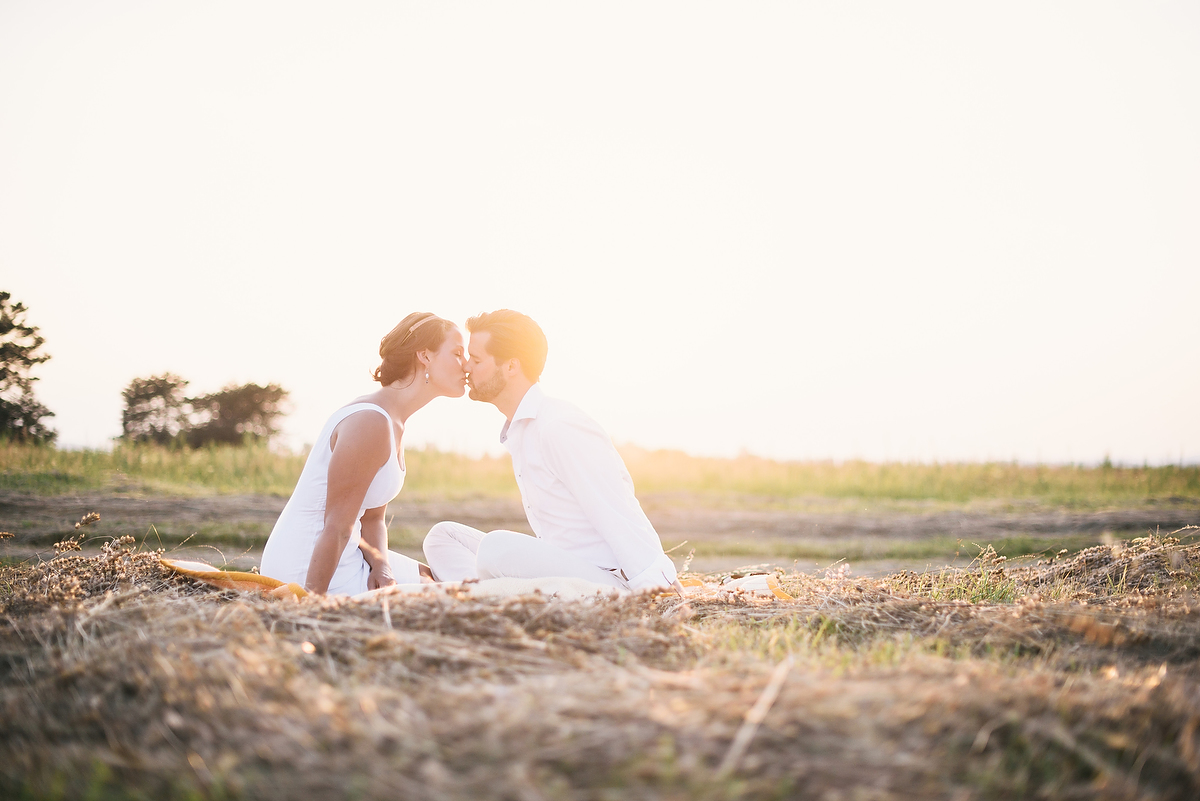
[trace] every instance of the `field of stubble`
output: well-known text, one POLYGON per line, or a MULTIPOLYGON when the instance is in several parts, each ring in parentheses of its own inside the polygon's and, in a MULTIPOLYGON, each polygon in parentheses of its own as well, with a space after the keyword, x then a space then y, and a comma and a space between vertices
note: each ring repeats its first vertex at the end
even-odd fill
MULTIPOLYGON (((244 479, 201 480, 208 467, 247 456, 217 452, 192 465, 171 454, 142 453, 150 468, 80 466, 78 457, 9 452, 0 461, 0 556, 0 796, 7 798, 428 798, 585 799, 1196 798, 1200 793, 1200 562, 1197 477, 1188 473, 1105 475, 1098 469, 1039 476, 1010 466, 909 469, 811 467, 803 491, 787 492, 787 468, 723 466, 746 485, 703 487, 705 466, 675 461, 641 477, 630 459, 643 502, 679 564, 709 583, 687 595, 566 602, 533 596, 488 603, 451 592, 367 602, 320 598, 288 603, 199 586, 162 572, 157 548, 249 566, 284 500, 244 479), (792 600, 725 593, 713 588, 748 562, 776 572, 792 600), (76 530, 73 523, 94 510, 102 520, 76 530)), ((414 552, 424 528, 441 518, 518 530, 524 523, 495 466, 483 465, 495 488, 418 488, 390 521, 393 546, 414 552)))

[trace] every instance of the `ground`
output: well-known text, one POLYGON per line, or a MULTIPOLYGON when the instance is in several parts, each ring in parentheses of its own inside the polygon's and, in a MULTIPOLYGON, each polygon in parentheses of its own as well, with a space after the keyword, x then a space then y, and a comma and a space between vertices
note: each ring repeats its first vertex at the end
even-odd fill
MULTIPOLYGON (((1066 547, 1073 551, 1111 539, 1172 530, 1200 520, 1200 503, 1179 499, 1096 509, 1075 509, 1029 501, 992 500, 958 504, 871 499, 781 498, 742 495, 717 497, 679 492, 642 495, 643 507, 678 562, 694 549, 692 566, 701 570, 727 569, 753 562, 812 571, 843 559, 869 573, 967 562, 985 544, 1010 557, 1066 547)), ((0 546, 0 556, 29 557, 72 532, 73 523, 88 512, 98 512, 102 519, 94 534, 129 534, 152 547, 165 546, 173 552, 245 568, 257 563, 261 549, 287 498, 283 495, 175 495, 139 492, 94 491, 50 496, 0 489, 0 521, 16 535, 0 546)), ((435 522, 452 519, 485 530, 504 528, 530 533, 518 498, 485 496, 412 500, 402 497, 388 507, 391 547, 420 559, 420 540, 435 522)))
MULTIPOLYGON (((168 493, 127 485, 33 492, 7 474, 0 505, 4 566, 0 568, 0 798, 824 799, 1193 798, 1200 796, 1200 584, 1199 504, 1193 495, 1064 503, 1035 498, 930 499, 722 493, 669 489, 643 494, 642 501, 687 576, 708 582, 688 594, 562 602, 535 595, 489 603, 447 591, 423 598, 274 600, 192 584, 159 568, 157 548, 249 566, 284 502, 283 494, 168 493), (768 564, 792 599, 722 592, 718 583, 748 562, 768 564), (74 528, 91 511, 101 520, 74 528)), ((404 499, 389 526, 393 546, 417 555, 420 534, 439 519, 524 529, 518 505, 502 493, 404 499)))

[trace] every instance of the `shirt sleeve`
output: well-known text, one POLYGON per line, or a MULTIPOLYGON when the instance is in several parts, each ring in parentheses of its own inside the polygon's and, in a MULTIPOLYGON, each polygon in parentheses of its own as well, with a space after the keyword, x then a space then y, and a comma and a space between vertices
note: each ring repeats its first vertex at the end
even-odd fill
POLYGON ((661 540, 636 499, 632 479, 606 433, 591 421, 552 421, 542 432, 541 445, 547 464, 577 500, 588 519, 613 551, 631 589, 636 590, 670 586, 676 578, 676 569, 671 559, 663 552, 661 540))

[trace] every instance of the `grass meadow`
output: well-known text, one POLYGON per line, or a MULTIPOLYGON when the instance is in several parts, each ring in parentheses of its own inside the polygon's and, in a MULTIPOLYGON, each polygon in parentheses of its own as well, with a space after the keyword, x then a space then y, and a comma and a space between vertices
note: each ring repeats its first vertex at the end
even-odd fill
MULTIPOLYGON (((1013 463, 963 463, 779 462, 748 455, 729 459, 691 457, 682 453, 626 447, 621 450, 640 495, 682 494, 707 503, 737 502, 743 498, 783 501, 810 498, 891 501, 928 501, 959 505, 977 501, 1036 502, 1050 506, 1088 508, 1135 505, 1153 502, 1200 499, 1200 466, 1124 466, 1024 465, 1013 463)), ((304 455, 275 451, 265 446, 187 448, 118 444, 111 450, 68 450, 0 442, 0 489, 47 495, 100 490, 186 495, 221 494, 289 495, 303 467, 304 455)), ((475 458, 432 450, 407 450, 405 495, 425 498, 516 497, 517 491, 507 456, 475 458)))

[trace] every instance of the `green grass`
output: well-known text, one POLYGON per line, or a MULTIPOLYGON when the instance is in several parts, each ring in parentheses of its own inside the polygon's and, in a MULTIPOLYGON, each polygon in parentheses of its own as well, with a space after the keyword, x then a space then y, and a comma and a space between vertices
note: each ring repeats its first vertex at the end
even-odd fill
POLYGON ((985 567, 977 574, 943 569, 932 582, 929 595, 932 600, 940 602, 960 600, 972 603, 1011 603, 1019 596, 1019 587, 1003 570, 985 567))
MULTIPOLYGON (((798 562, 801 569, 811 568, 811 564, 845 560, 851 562, 878 560, 930 560, 940 564, 958 554, 973 555, 979 546, 951 537, 931 537, 927 539, 874 538, 832 542, 813 542, 801 540, 710 540, 694 538, 671 552, 678 560, 694 549, 696 557, 739 557, 748 563, 769 562, 780 564, 798 562)), ((161 545, 169 548, 183 544, 230 546, 253 549, 264 547, 273 523, 246 520, 197 523, 163 520, 148 529, 121 531, 135 535, 149 547, 161 545)), ((1101 543, 1103 538, 1091 535, 1067 535, 1053 538, 1016 537, 989 541, 998 554, 1011 558, 1029 555, 1047 555, 1064 548, 1072 553, 1101 543)), ((427 530, 397 524, 389 528, 389 548, 402 552, 419 552, 427 530)), ((46 548, 69 534, 69 528, 35 537, 24 537, 23 544, 46 548)), ((84 542, 88 548, 97 547, 105 538, 96 536, 84 542)), ((665 547, 672 548, 680 543, 665 541, 665 547)))
MULTIPOLYGON (((112 451, 90 450, 67 450, 0 442, 0 488, 42 495, 53 495, 97 490, 189 495, 220 494, 249 494, 290 495, 304 465, 305 455, 274 451, 262 444, 239 447, 215 445, 194 450, 150 445, 118 444, 112 451)), ((432 450, 410 450, 405 454, 407 471, 405 491, 409 496, 462 497, 473 495, 498 496, 516 495, 516 488, 508 459, 482 458, 478 459, 432 450)))
POLYGON ((111 451, 91 450, 61 450, 50 447, 0 443, 0 488, 43 494, 56 494, 93 490, 166 492, 184 495, 218 493, 290 494, 303 464, 303 457, 273 452, 262 446, 234 447, 209 447, 194 450, 143 445, 119 445, 111 451))
POLYGON ((1056 506, 1095 506, 1140 504, 1150 501, 1200 502, 1200 466, 1133 467, 1058 465, 1023 465, 1015 463, 878 463, 862 461, 779 462, 748 455, 731 459, 697 458, 675 451, 648 451, 626 446, 622 452, 640 493, 676 492, 745 494, 783 498, 821 497, 897 500, 928 500, 962 503, 978 500, 1033 500, 1056 506))
MULTIPOLYGON (((790 560, 827 561, 841 559, 853 562, 871 560, 890 560, 947 559, 957 554, 974 555, 983 544, 990 544, 999 555, 1009 558, 1031 555, 1050 554, 1066 547, 1071 553, 1103 542, 1103 536, 1091 534, 1078 534, 1053 537, 1020 536, 989 540, 985 543, 971 543, 955 537, 935 536, 908 539, 881 537, 831 541, 758 539, 727 540, 723 539, 692 539, 672 553, 675 557, 694 549, 697 557, 735 556, 779 562, 790 560)), ((665 548, 673 548, 680 544, 674 541, 664 541, 665 548)))
MULTIPOLYGON (((998 463, 960 463, 780 462, 747 455, 731 459, 699 458, 673 451, 650 451, 629 447, 621 449, 640 495, 679 493, 709 500, 750 496, 760 499, 857 499, 890 502, 938 502, 958 505, 978 501, 1036 502, 1047 506, 1097 508, 1171 502, 1200 506, 1200 466, 1121 467, 998 463)), ((0 442, 0 489, 47 495, 99 490, 181 494, 290 494, 304 464, 304 455, 276 452, 264 446, 215 446, 194 450, 119 443, 112 451, 68 450, 0 442)), ((516 497, 517 491, 507 456, 475 458, 432 450, 408 450, 405 492, 411 497, 516 497)))

